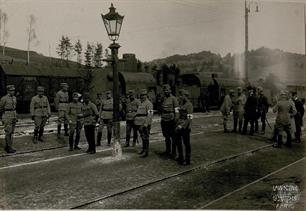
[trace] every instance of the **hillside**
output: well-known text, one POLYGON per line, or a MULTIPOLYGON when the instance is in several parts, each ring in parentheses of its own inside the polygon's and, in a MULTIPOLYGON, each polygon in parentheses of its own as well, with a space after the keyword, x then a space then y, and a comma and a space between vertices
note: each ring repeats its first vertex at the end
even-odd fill
MULTIPOLYGON (((277 49, 271 49, 263 47, 249 52, 249 78, 252 80, 264 79, 271 74, 275 75, 279 79, 284 82, 293 83, 297 82, 301 83, 305 82, 305 71, 304 67, 305 57, 304 55, 285 52, 277 49)), ((166 58, 153 60, 154 61, 149 62, 150 65, 159 67, 164 64, 170 65, 174 64, 179 68, 181 73, 190 72, 222 72, 224 77, 239 78, 243 78, 244 73, 243 69, 244 61, 243 55, 234 54, 236 55, 228 54, 222 58, 219 54, 215 54, 209 51, 202 51, 202 52, 185 55, 174 55, 166 58)))
MULTIPOLYGON (((0 46, 0 62, 3 63, 13 63, 11 62, 22 64, 26 64, 27 62, 27 51, 8 47, 5 48, 5 56, 2 56, 2 46, 0 46)), ((60 59, 52 57, 48 57, 33 51, 30 51, 30 63, 33 65, 40 65, 44 66, 52 64, 52 65, 59 66, 63 66, 62 62, 60 59)), ((76 62, 70 61, 69 62, 69 66, 76 66, 77 64, 76 62)))

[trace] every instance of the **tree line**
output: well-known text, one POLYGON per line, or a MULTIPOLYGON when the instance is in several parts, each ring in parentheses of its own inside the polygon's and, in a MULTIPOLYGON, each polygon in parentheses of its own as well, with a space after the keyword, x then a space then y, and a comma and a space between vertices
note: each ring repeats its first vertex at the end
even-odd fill
MULTIPOLYGON (((59 41, 59 43, 57 49, 57 53, 61 60, 66 63, 67 67, 69 66, 69 62, 73 56, 76 56, 77 63, 78 63, 80 68, 81 67, 83 63, 87 68, 93 68, 91 67, 100 68, 103 66, 102 58, 103 60, 103 47, 101 43, 91 44, 88 41, 85 50, 83 54, 83 45, 79 39, 73 44, 68 36, 63 35, 59 41), (84 54, 84 63, 83 60, 83 56, 84 54)), ((107 49, 105 49, 105 50, 105 54, 107 57, 108 53, 107 49)))

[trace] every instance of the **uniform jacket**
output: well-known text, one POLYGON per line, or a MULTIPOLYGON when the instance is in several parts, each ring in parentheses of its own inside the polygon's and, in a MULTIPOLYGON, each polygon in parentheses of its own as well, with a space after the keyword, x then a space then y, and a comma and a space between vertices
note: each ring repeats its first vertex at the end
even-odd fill
POLYGON ((175 113, 178 113, 178 108, 179 106, 177 98, 171 95, 168 97, 165 96, 162 103, 161 112, 161 120, 164 121, 171 121, 175 119, 175 113))
POLYGON ((230 96, 228 95, 226 95, 224 99, 222 106, 221 104, 220 111, 224 114, 226 114, 230 113, 230 112, 232 108, 232 101, 230 96))
POLYGON ((56 109, 60 111, 66 111, 68 106, 69 100, 69 96, 68 92, 65 92, 61 90, 56 93, 55 101, 54 99, 56 109))
POLYGON ((257 117, 258 107, 258 98, 254 95, 248 97, 245 105, 244 108, 246 115, 248 115, 254 117, 254 118, 257 117))
POLYGON ((68 118, 70 122, 70 124, 76 124, 79 120, 79 122, 81 121, 82 111, 82 107, 83 107, 82 103, 78 102, 74 103, 76 102, 71 102, 68 106, 68 118))
POLYGON ((268 111, 269 105, 267 97, 263 95, 260 95, 258 98, 258 112, 260 113, 264 113, 262 112, 267 113, 268 111))
POLYGON ((293 102, 288 100, 282 99, 281 100, 280 99, 272 111, 277 112, 276 123, 276 124, 289 125, 290 123, 290 117, 291 115, 295 115, 297 113, 296 108, 293 102))
POLYGON ((82 109, 83 119, 84 117, 83 122, 85 126, 88 125, 95 125, 96 123, 96 121, 99 115, 99 113, 95 104, 89 101, 89 104, 83 103, 82 109))
POLYGON ((30 105, 30 111, 32 116, 47 116, 51 115, 51 112, 49 102, 46 96, 39 97, 37 94, 36 96, 32 97, 30 105))
POLYGON ((192 120, 193 106, 192 104, 189 100, 184 103, 181 104, 179 108, 179 114, 180 112, 179 119, 177 125, 184 129, 191 129, 192 120))
POLYGON ((15 96, 11 96, 8 94, 4 96, 3 96, 0 101, 0 114, 2 114, 2 120, 5 121, 7 119, 17 119, 16 109, 17 101, 15 96))
POLYGON ((240 94, 242 95, 235 97, 233 101, 232 100, 233 106, 233 110, 237 112, 244 112, 244 106, 246 102, 246 96, 244 94, 240 94))
POLYGON ((100 114, 100 118, 103 119, 113 119, 113 98, 109 98, 111 99, 107 99, 103 100, 100 106, 99 110, 100 114))
POLYGON ((137 109, 136 116, 134 121, 135 125, 141 126, 148 125, 146 126, 151 125, 152 121, 153 113, 153 104, 148 100, 150 99, 146 99, 144 102, 140 102, 140 103, 137 109))
POLYGON ((141 103, 139 99, 134 99, 133 101, 129 100, 127 101, 126 108, 126 120, 134 120, 137 113, 137 110, 140 104, 141 103))

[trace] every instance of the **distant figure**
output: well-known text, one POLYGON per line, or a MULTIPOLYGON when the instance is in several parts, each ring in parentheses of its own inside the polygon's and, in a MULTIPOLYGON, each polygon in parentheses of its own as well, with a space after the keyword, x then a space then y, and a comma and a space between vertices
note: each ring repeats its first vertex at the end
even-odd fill
POLYGON ((282 143, 282 132, 285 131, 287 135, 287 140, 286 145, 290 147, 291 147, 291 142, 290 121, 290 117, 295 115, 297 112, 294 103, 290 102, 288 99, 288 95, 286 91, 282 91, 280 94, 280 98, 273 110, 275 112, 277 112, 277 115, 275 123, 275 133, 277 137, 277 142, 272 146, 277 147, 281 147, 282 143))
POLYGON ((304 108, 304 104, 303 106, 302 100, 297 97, 297 93, 295 92, 292 93, 292 98, 295 105, 297 112, 295 116, 294 114, 295 125, 296 127, 295 138, 297 142, 301 142, 301 134, 302 136, 301 128, 303 124, 304 108))
MULTIPOLYGON (((267 98, 263 93, 263 89, 262 87, 258 87, 258 115, 261 120, 262 126, 261 134, 265 134, 266 122, 266 115, 268 111, 269 107, 268 99, 267 98)), ((257 124, 255 126, 255 131, 258 131, 258 121, 257 124)))
POLYGON ((68 108, 69 128, 70 132, 69 133, 69 151, 73 151, 73 149, 77 150, 82 149, 78 146, 80 138, 80 134, 82 127, 82 103, 79 102, 79 94, 75 92, 73 94, 73 101, 69 104, 68 108), (76 132, 75 141, 74 138, 74 133, 76 132))
POLYGON ((188 98, 190 96, 188 91, 184 90, 183 89, 180 93, 180 98, 179 103, 180 101, 179 112, 179 118, 177 124, 176 123, 175 136, 174 134, 176 144, 178 151, 178 158, 177 160, 179 165, 190 165, 191 150, 190 139, 190 135, 193 116, 193 108, 192 104, 188 98), (185 150, 185 158, 184 156, 182 142, 183 142, 185 150))
POLYGON ((128 95, 129 97, 127 101, 126 108, 126 142, 125 147, 129 147, 130 146, 130 142, 131 132, 133 129, 133 142, 132 146, 135 147, 138 134, 137 136, 137 128, 134 121, 137 113, 138 108, 140 104, 141 103, 139 99, 135 98, 135 95, 134 90, 129 90, 128 95))
POLYGON ((65 123, 64 124, 65 136, 69 136, 68 131, 68 116, 67 111, 69 100, 68 88, 68 84, 66 83, 61 83, 61 90, 60 90, 56 93, 55 102, 55 106, 58 111, 58 125, 57 132, 58 138, 61 138, 61 124, 65 123))
POLYGON ((230 117, 230 112, 232 109, 233 104, 232 103, 232 99, 234 96, 234 90, 231 89, 227 95, 226 95, 220 108, 220 110, 222 114, 223 118, 223 122, 224 132, 225 133, 229 132, 227 128, 227 123, 230 117))
POLYGON ((152 122, 153 114, 153 104, 148 100, 147 96, 147 92, 145 89, 140 91, 140 104, 137 109, 135 120, 135 124, 139 132, 142 139, 142 151, 138 153, 143 158, 147 157, 149 153, 149 129, 152 122))
POLYGON ((175 127, 175 123, 178 118, 179 112, 178 107, 179 109, 179 106, 177 98, 172 95, 170 86, 167 84, 163 86, 164 96, 162 103, 161 110, 161 123, 162 133, 165 138, 166 150, 161 154, 168 157, 169 158, 175 158, 176 156, 176 150, 175 152, 176 147, 173 138, 175 127))
POLYGON ((233 122, 234 120, 233 130, 232 132, 236 133, 237 131, 237 125, 238 127, 238 132, 240 133, 242 132, 243 120, 244 110, 244 106, 246 102, 246 97, 242 91, 242 89, 243 88, 239 87, 237 89, 237 95, 233 100, 233 122))
POLYGON ((247 132, 248 122, 249 124, 249 121, 251 126, 249 135, 254 135, 255 123, 256 119, 258 115, 257 112, 258 106, 258 102, 257 98, 253 89, 249 89, 249 94, 246 102, 244 108, 245 111, 243 131, 242 134, 246 134, 247 132))
POLYGON ((86 92, 83 94, 83 98, 84 102, 82 108, 82 114, 86 139, 88 143, 88 148, 86 152, 90 154, 94 154, 96 153, 95 138, 95 126, 97 121, 99 117, 99 113, 97 109, 96 105, 89 100, 89 96, 90 96, 88 92, 86 92))
POLYGON ((16 108, 17 102, 15 95, 15 86, 13 85, 7 85, 6 87, 7 91, 7 95, 3 96, 0 101, 0 115, 2 119, 0 119, 2 122, 4 126, 5 136, 5 145, 4 150, 8 153, 14 153, 17 151, 16 150, 12 148, 13 142, 13 135, 15 127, 17 120, 16 108))
POLYGON ((48 99, 44 94, 44 87, 38 85, 37 90, 37 95, 33 97, 32 98, 30 105, 31 117, 32 115, 32 121, 33 119, 35 124, 33 142, 35 144, 39 143, 37 141, 43 142, 43 141, 42 137, 44 132, 44 128, 46 124, 48 119, 51 115, 51 111, 50 106, 48 99))
POLYGON ((112 94, 110 90, 106 91, 106 99, 102 101, 99 108, 98 107, 99 112, 100 124, 98 129, 97 140, 97 146, 101 146, 102 132, 105 125, 106 125, 107 129, 107 145, 110 146, 111 142, 112 135, 113 121, 113 101, 112 94))

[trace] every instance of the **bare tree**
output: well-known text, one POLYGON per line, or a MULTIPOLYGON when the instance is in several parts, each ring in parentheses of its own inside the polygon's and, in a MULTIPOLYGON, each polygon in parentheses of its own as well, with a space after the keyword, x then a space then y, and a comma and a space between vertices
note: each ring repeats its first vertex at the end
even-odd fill
POLYGON ((29 24, 27 30, 28 35, 27 46, 27 64, 31 63, 30 62, 30 54, 31 44, 33 44, 38 45, 39 41, 38 43, 37 37, 34 26, 36 22, 36 20, 35 16, 31 14, 29 17, 29 21, 28 22, 29 24), (35 40, 35 44, 34 42, 35 40))

